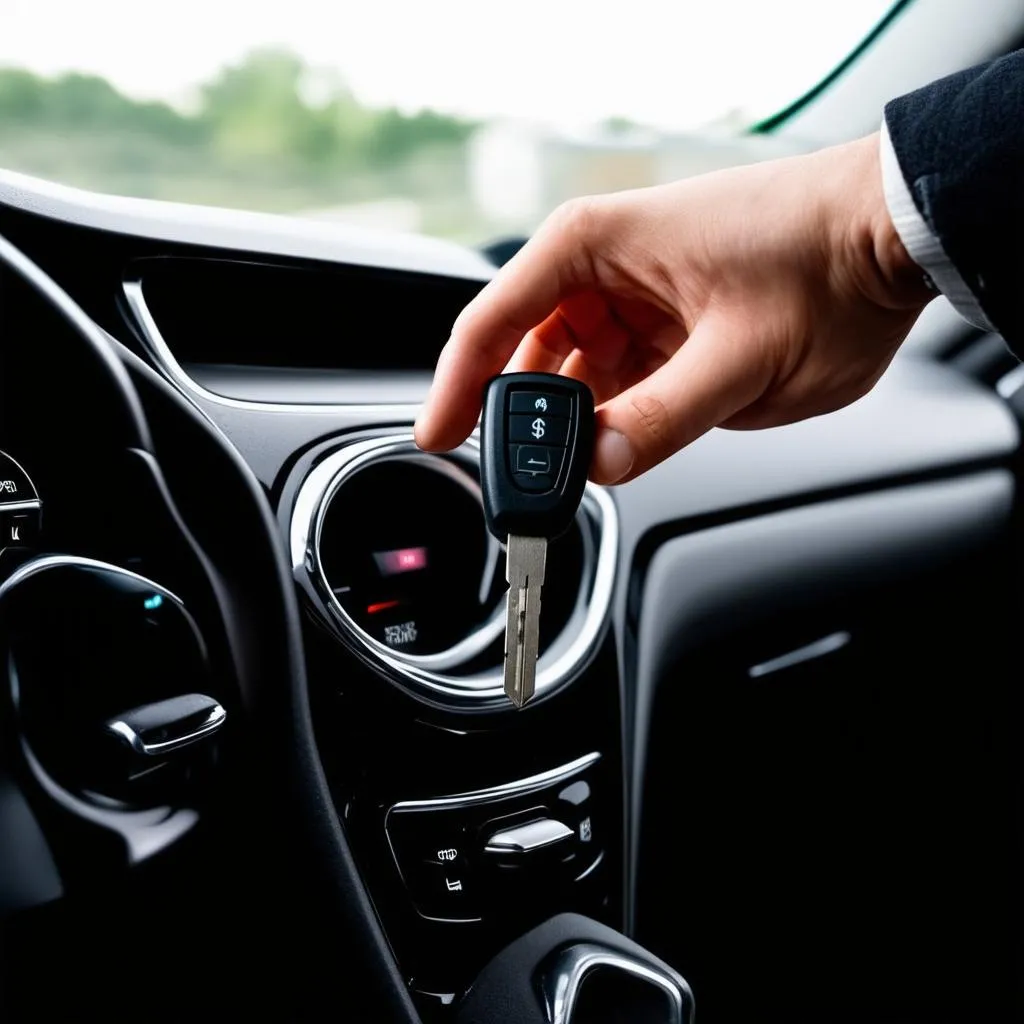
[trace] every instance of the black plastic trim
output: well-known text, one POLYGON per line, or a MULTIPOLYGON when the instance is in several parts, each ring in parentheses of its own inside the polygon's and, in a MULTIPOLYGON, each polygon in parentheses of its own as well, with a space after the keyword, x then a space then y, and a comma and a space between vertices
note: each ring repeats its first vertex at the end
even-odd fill
POLYGON ((848 596, 898 579, 921 567, 979 549, 1010 521, 1015 481, 1010 471, 997 469, 955 479, 920 484, 787 510, 692 533, 664 543, 652 556, 642 587, 635 644, 636 659, 632 737, 630 862, 637 863, 649 731, 656 693, 669 667, 685 655, 739 627, 792 608, 806 607, 825 597, 848 596))

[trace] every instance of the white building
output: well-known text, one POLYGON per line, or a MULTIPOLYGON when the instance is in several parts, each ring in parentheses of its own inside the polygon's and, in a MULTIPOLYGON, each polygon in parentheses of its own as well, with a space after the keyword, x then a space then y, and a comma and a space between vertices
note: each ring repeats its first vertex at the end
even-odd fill
POLYGON ((752 162, 794 152, 792 144, 770 136, 738 134, 735 118, 696 132, 669 135, 635 127, 598 129, 586 134, 567 135, 536 125, 520 122, 493 122, 482 127, 468 143, 468 176, 472 198, 483 218, 510 232, 529 231, 555 206, 569 198, 666 182, 733 165, 752 162))

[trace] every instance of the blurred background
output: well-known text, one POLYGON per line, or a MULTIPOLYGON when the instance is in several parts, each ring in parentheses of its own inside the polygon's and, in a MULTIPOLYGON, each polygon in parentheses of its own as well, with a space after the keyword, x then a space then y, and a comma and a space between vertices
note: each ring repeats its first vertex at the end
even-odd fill
POLYGON ((891 0, 622 0, 618 3, 522 0, 514 5, 462 0, 233 2, 183 0, 159 7, 120 0, 4 0, 0 7, 0 167, 108 193, 287 213, 435 235, 475 244, 530 231, 558 202, 575 195, 647 185, 779 154, 783 143, 764 130, 766 120, 818 83, 856 47, 892 6, 891 0))

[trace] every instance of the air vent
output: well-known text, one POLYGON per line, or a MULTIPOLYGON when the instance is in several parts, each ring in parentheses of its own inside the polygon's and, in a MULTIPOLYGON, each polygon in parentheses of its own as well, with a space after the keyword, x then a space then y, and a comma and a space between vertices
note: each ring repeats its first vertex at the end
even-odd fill
POLYGON ((186 390, 203 392, 207 398, 247 401, 286 401, 289 389, 298 383, 311 395, 302 401, 378 402, 371 389, 383 378, 389 393, 428 378, 457 315, 481 288, 483 281, 347 265, 292 265, 232 260, 164 257, 137 261, 124 287, 128 318, 160 368, 186 390))
MULTIPOLYGON (((485 528, 478 478, 479 451, 471 440, 449 458, 419 452, 411 435, 390 435, 357 442, 337 450, 316 466, 300 488, 293 512, 290 547, 294 572, 312 608, 343 644, 392 682, 426 703, 461 710, 509 709, 502 686, 506 584, 504 550, 485 528)), ((601 488, 589 487, 572 529, 549 548, 536 697, 542 700, 573 680, 595 652, 607 621, 617 548, 617 522, 613 502, 601 488)))

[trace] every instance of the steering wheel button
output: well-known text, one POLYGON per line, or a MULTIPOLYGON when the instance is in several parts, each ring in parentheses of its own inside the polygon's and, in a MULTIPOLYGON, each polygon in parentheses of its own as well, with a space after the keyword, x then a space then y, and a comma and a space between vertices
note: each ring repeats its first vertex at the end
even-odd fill
POLYGON ((528 414, 532 416, 541 415, 549 417, 559 417, 568 419, 571 415, 571 400, 568 396, 528 391, 513 391, 509 397, 509 411, 514 414, 528 414))
POLYGON ((0 452, 0 506, 11 503, 38 500, 38 495, 27 474, 15 460, 5 453, 0 452))
POLYGON ((513 443, 522 443, 534 445, 553 445, 562 447, 566 445, 570 420, 544 415, 524 415, 516 414, 509 417, 509 429, 508 440, 513 443))
POLYGON ((40 514, 39 509, 14 512, 10 511, 4 512, 0 507, 0 523, 2 523, 2 541, 0 547, 11 547, 26 548, 35 546, 38 539, 40 523, 40 514))

